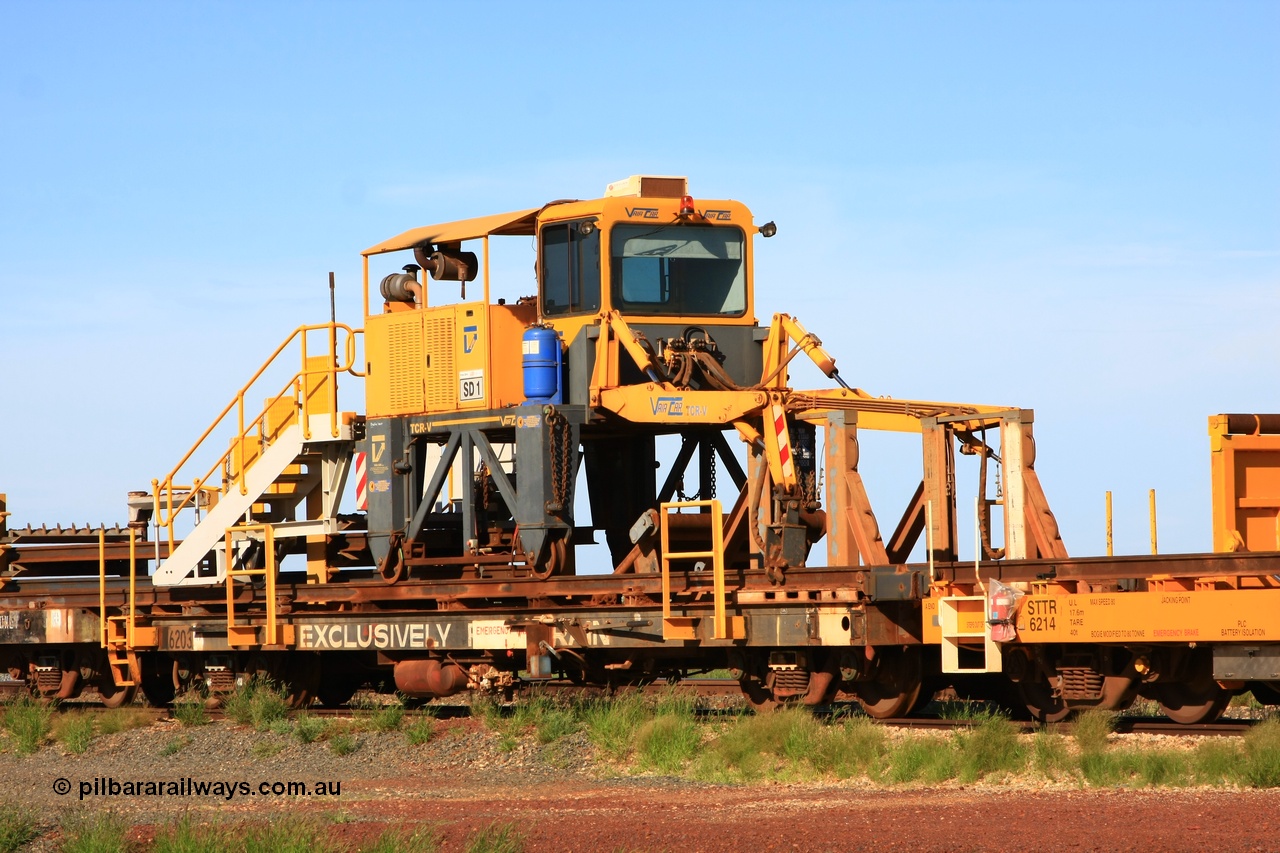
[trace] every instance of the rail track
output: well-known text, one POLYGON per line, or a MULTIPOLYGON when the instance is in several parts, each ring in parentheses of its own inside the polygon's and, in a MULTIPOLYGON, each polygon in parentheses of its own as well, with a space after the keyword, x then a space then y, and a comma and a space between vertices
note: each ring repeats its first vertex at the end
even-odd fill
MULTIPOLYGON (((1119 716, 1114 719, 1114 733, 1119 734, 1141 734, 1186 737, 1242 737, 1263 720, 1256 718, 1225 718, 1211 723, 1181 724, 1156 716, 1119 716)), ((673 690, 691 693, 701 698, 720 699, 741 697, 741 689, 734 678, 686 678, 673 683, 659 682, 628 690, 654 695, 673 690)), ((985 717, 971 714, 953 716, 927 715, 883 719, 875 721, 890 728, 942 731, 970 728, 980 724, 985 717)), ((338 718, 370 713, 389 703, 387 694, 363 693, 350 703, 340 707, 308 706, 306 713, 316 716, 338 718)), ((560 699, 575 697, 605 697, 609 694, 601 688, 583 686, 566 681, 553 681, 538 686, 539 695, 560 699)), ((438 702, 416 705, 440 719, 469 718, 473 712, 466 702, 438 702)), ((1070 735, 1075 730, 1072 722, 1042 723, 1030 720, 1012 720, 1023 732, 1031 733, 1044 728, 1055 733, 1070 735)), ((856 702, 840 702, 814 710, 818 715, 829 718, 864 716, 856 702)), ((743 713, 744 707, 733 701, 714 707, 698 707, 694 714, 703 719, 743 713)), ((175 720, 172 709, 135 706, 131 710, 151 714, 155 722, 175 720)), ((73 701, 55 705, 60 713, 96 708, 96 703, 73 701)), ((211 721, 227 720, 223 707, 208 707, 205 712, 211 721)))

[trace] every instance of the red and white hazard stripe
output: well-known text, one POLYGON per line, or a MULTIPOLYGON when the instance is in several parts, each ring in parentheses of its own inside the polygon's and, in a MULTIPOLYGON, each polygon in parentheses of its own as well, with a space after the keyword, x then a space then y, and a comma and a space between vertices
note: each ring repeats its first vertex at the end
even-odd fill
POLYGON ((774 404, 771 408, 773 416, 773 423, 778 449, 778 455, 785 481, 790 482, 794 477, 794 467, 785 411, 781 405, 774 404))
POLYGON ((356 493, 356 508, 360 511, 367 511, 367 480, 366 453, 357 451, 354 455, 355 465, 356 493))

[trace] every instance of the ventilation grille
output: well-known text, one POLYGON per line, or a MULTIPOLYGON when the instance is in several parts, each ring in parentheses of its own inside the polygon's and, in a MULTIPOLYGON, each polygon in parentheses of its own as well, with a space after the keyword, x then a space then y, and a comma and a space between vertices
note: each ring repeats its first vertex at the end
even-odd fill
POLYGON ((389 403, 392 411, 398 413, 417 413, 423 410, 423 344, 418 324, 392 324, 388 330, 388 348, 393 357, 389 359, 389 403))
POLYGON ((457 379, 454 361, 454 317, 450 315, 426 318, 424 336, 427 357, 426 386, 426 411, 454 410, 457 404, 457 379))

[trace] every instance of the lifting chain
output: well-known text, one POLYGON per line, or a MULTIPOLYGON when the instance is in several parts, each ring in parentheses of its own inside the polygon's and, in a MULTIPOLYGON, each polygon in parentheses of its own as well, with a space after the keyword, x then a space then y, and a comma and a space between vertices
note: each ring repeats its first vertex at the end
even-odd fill
POLYGON ((552 489, 552 499, 547 508, 551 513, 562 513, 568 505, 570 490, 570 473, 572 454, 572 430, 566 418, 554 408, 548 407, 545 417, 550 444, 550 450, 552 489))
POLYGON ((489 469, 487 464, 482 463, 479 467, 477 474, 477 487, 480 493, 481 508, 487 511, 490 507, 491 496, 494 488, 494 483, 489 469))
MULTIPOLYGON (((676 488, 676 496, 679 502, 706 500, 711 500, 715 498, 717 491, 716 481, 717 473, 716 455, 713 450, 710 456, 709 463, 709 475, 707 483, 700 483, 700 490, 692 495, 688 495, 683 491, 684 480, 683 473, 676 488)), ((682 448, 688 441, 687 436, 682 436, 682 448)))

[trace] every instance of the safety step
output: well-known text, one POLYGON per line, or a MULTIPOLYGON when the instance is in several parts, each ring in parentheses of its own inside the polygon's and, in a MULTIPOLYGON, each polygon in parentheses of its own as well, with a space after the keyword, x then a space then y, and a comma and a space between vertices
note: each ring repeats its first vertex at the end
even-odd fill
POLYGON ((942 645, 942 673, 949 674, 997 673, 1002 671, 1002 654, 1000 646, 992 640, 990 628, 987 622, 987 597, 983 595, 971 596, 946 596, 940 599, 938 614, 942 645), (961 666, 961 649, 981 654, 981 665, 961 666))

